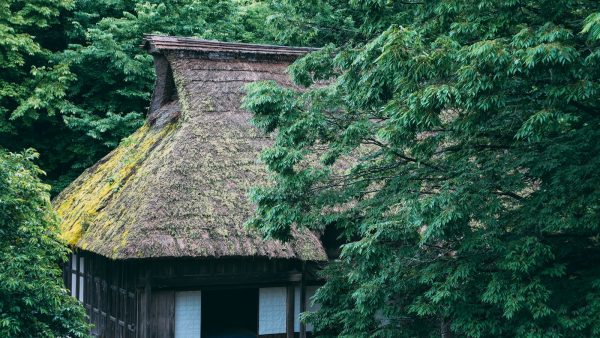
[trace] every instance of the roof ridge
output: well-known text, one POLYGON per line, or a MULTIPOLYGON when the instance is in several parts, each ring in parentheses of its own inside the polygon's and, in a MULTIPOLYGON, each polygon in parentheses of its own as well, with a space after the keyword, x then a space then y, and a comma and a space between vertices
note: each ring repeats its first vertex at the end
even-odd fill
POLYGON ((318 48, 304 47, 295 47, 265 44, 255 44, 235 42, 225 42, 214 40, 207 40, 198 38, 147 34, 144 37, 144 44, 141 46, 150 53, 159 53, 170 50, 198 51, 201 52, 227 52, 245 54, 256 54, 267 55, 296 57, 304 55, 310 52, 318 50, 318 48))

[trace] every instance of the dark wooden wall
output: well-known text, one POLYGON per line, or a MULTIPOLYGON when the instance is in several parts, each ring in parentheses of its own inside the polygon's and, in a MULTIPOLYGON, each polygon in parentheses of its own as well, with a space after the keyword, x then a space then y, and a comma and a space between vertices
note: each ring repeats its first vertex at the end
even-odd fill
POLYGON ((174 337, 175 293, 172 289, 165 291, 157 291, 152 293, 149 319, 150 328, 148 338, 163 338, 174 337))
MULTIPOLYGON (((152 338, 174 337, 174 307, 175 291, 217 288, 243 288, 298 285, 316 280, 315 271, 319 268, 313 264, 305 264, 297 260, 259 258, 249 257, 210 259, 175 258, 167 259, 143 259, 116 261, 88 252, 82 251, 77 254, 84 257, 84 304, 91 322, 94 326, 91 332, 93 337, 120 338, 152 337, 152 338)), ((65 265, 64 273, 65 285, 70 289, 78 290, 78 285, 71 285, 71 262, 65 265)))
MULTIPOLYGON (((78 252, 77 270, 81 271, 79 258, 84 257, 83 303, 93 327, 90 333, 93 337, 120 338, 135 338, 137 327, 137 301, 138 297, 135 284, 136 266, 129 262, 109 260, 101 256, 88 252, 78 252)), ((76 285, 71 284, 72 258, 65 267, 65 285, 71 290, 76 289, 78 294, 81 286, 78 278, 76 285)))

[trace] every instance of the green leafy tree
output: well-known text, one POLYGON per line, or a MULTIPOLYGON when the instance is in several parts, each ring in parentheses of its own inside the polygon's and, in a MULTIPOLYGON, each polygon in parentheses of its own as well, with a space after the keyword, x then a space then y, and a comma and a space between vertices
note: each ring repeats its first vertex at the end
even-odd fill
POLYGON ((44 108, 49 110, 50 114, 54 113, 57 99, 64 97, 64 86, 48 86, 49 82, 56 84, 66 81, 59 77, 65 75, 64 65, 58 65, 51 67, 46 67, 52 53, 38 42, 33 34, 48 28, 54 23, 61 10, 68 9, 71 5, 70 1, 47 0, 31 1, 10 0, 3 1, 0 7, 0 68, 0 117, 2 132, 10 132, 12 125, 8 121, 23 117, 30 119, 35 117, 36 111, 44 108), (55 81, 48 81, 47 77, 53 77, 55 81))
MULTIPOLYGON (((350 10, 364 12, 353 19, 359 32, 348 42, 332 39, 329 46, 298 61, 290 70, 293 79, 307 90, 284 89, 270 82, 250 85, 244 107, 253 111, 255 124, 275 137, 275 144, 261 155, 277 184, 256 189, 252 197, 259 207, 251 224, 271 237, 287 238, 291 225, 321 230, 332 226, 346 242, 339 258, 324 271, 326 283, 315 296, 322 307, 318 313, 306 316, 322 335, 407 337, 422 336, 456 336, 583 337, 600 336, 600 142, 600 2, 583 0, 539 1, 503 0, 372 1, 349 1, 350 10)), ((299 16, 299 25, 319 19, 299 16)))
POLYGON ((367 19, 369 14, 356 6, 349 6, 348 0, 313 0, 300 2, 291 0, 269 0, 259 2, 267 7, 266 25, 262 27, 276 41, 281 44, 297 46, 322 46, 329 43, 350 44, 356 41, 369 39, 359 28, 360 23, 367 19))
POLYGON ((30 150, 17 154, 0 150, 0 337, 86 337, 88 328, 83 307, 68 294, 62 283, 60 264, 65 261, 68 251, 64 243, 58 240, 58 221, 50 205, 49 186, 40 182, 39 175, 43 173, 31 161, 37 157, 36 153, 30 150))
MULTIPOLYGON (((44 151, 49 145, 43 144, 51 135, 60 134, 62 121, 59 115, 69 83, 73 78, 67 65, 54 59, 53 52, 65 45, 60 38, 60 23, 58 17, 72 7, 72 0, 38 0, 34 1, 8 0, 0 3, 0 144, 9 149, 18 150, 33 146, 31 141, 35 141, 35 146, 44 151)), ((45 164, 46 157, 41 158, 45 164)))

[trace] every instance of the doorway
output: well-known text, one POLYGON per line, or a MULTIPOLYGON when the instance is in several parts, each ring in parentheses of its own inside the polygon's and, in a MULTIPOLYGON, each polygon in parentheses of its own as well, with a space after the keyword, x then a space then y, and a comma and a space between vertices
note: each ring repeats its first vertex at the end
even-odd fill
POLYGON ((202 294, 201 329, 203 338, 252 338, 257 337, 258 329, 258 289, 231 289, 229 290, 203 290, 202 294))

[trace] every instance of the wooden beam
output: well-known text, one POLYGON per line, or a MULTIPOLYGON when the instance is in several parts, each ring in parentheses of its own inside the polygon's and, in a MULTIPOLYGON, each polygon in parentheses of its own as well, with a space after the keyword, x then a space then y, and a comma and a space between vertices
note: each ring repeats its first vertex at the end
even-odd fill
POLYGON ((293 285, 287 287, 286 312, 286 338, 294 338, 294 317, 295 293, 295 289, 293 285))
POLYGON ((254 285, 267 287, 268 286, 281 286, 290 283, 299 283, 302 275, 298 273, 292 274, 286 272, 277 274, 265 273, 242 274, 222 275, 188 276, 166 277, 152 277, 151 282, 154 288, 187 287, 221 286, 240 285, 247 286, 254 285))
MULTIPOLYGON (((299 312, 302 313, 306 311, 306 288, 304 275, 304 271, 303 270, 300 286, 300 300, 299 298, 300 303, 299 312)), ((299 334, 300 338, 306 338, 306 326, 301 320, 300 323, 300 332, 299 334)))

